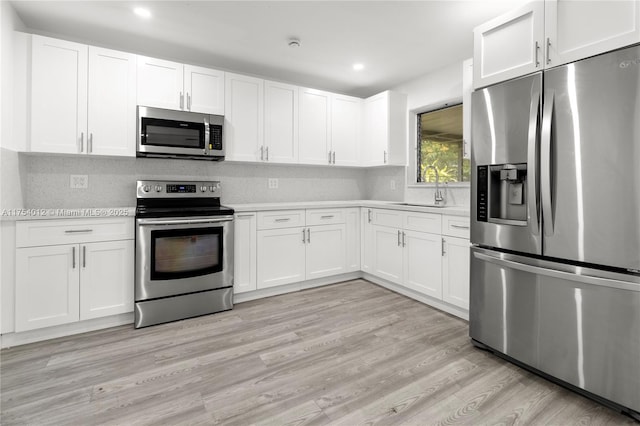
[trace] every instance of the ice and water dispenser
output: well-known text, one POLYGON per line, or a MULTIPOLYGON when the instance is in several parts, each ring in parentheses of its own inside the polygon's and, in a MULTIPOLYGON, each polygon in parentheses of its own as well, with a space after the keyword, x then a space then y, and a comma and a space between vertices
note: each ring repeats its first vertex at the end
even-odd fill
POLYGON ((527 163, 513 164, 489 165, 478 166, 477 181, 477 221, 526 226, 527 222, 527 163))

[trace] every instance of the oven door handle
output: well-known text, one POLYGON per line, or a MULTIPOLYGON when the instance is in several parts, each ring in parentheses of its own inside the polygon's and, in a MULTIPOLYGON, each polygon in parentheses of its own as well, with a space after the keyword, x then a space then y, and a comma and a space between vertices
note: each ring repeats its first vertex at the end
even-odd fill
POLYGON ((202 224, 213 223, 228 222, 233 221, 233 216, 229 215, 212 218, 208 218, 190 219, 186 218, 178 219, 168 219, 164 218, 152 219, 137 219, 137 223, 140 225, 179 225, 184 224, 188 225, 195 224, 202 224))

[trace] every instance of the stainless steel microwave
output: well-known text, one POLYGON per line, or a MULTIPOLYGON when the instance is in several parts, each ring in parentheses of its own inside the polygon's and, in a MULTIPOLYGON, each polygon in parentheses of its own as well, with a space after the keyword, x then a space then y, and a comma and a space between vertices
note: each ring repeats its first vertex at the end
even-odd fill
POLYGON ((224 159, 225 153, 223 143, 223 116, 171 110, 142 106, 138 106, 137 113, 137 157, 151 157, 201 159, 219 161, 224 159))

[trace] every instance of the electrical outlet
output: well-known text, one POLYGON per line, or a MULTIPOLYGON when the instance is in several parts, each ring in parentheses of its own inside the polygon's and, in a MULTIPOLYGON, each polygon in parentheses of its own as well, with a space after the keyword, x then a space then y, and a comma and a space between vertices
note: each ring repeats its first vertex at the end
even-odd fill
POLYGON ((75 189, 84 189, 88 188, 88 175, 70 175, 70 188, 75 189))
POLYGON ((395 180, 391 180, 390 183, 390 188, 391 190, 395 190, 396 188, 396 184, 395 180))
POLYGON ((277 189, 278 187, 278 179, 276 178, 269 178, 268 181, 268 188, 271 189, 277 189))

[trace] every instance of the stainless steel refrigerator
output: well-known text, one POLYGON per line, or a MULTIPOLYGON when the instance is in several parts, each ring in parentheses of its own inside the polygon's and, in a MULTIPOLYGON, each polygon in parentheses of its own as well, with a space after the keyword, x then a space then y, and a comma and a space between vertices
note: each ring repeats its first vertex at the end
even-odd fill
POLYGON ((472 143, 470 336, 476 344, 640 419, 640 45, 562 66, 473 92, 472 143))

